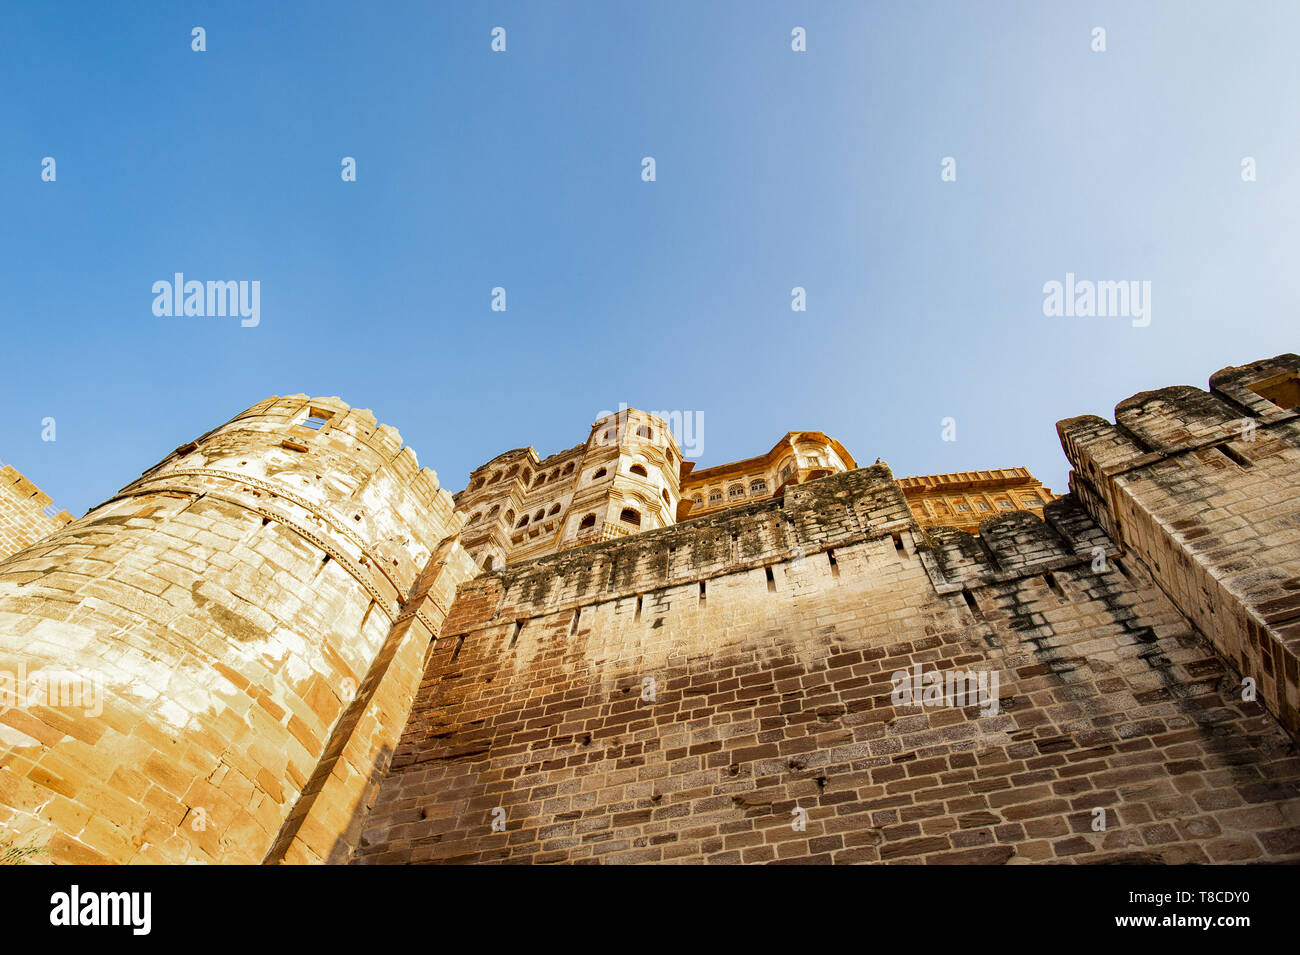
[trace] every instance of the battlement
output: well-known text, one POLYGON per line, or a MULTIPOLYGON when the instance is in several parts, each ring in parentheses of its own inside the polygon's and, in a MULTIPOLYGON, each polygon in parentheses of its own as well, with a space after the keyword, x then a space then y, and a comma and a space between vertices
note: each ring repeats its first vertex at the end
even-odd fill
POLYGON ((1118 549, 1075 496, 1064 496, 1043 507, 1043 519, 1028 511, 1015 512, 987 519, 980 524, 978 536, 956 528, 932 527, 927 529, 922 551, 937 592, 952 593, 1083 563, 1090 565, 1098 559, 1117 556, 1118 549))
MULTIPOLYGON (((839 544, 906 534, 911 541, 912 519, 886 465, 878 465, 788 488, 783 499, 767 499, 661 529, 583 546, 489 572, 462 586, 458 603, 474 594, 498 594, 502 613, 529 615, 571 609, 586 603, 608 600, 817 555, 839 544)), ((456 616, 447 625, 455 628, 456 616)))
POLYGON ((0 560, 5 558, 42 539, 72 521, 74 517, 66 510, 55 510, 51 499, 22 474, 10 465, 2 465, 0 469, 0 560))
POLYGON ((1210 377, 1210 392, 1184 385, 1140 393, 1116 405, 1114 424, 1092 415, 1059 422, 1062 445, 1073 466, 1071 488, 1085 508, 1123 551, 1135 553, 1186 616, 1204 631, 1227 661, 1258 686, 1260 697, 1291 734, 1300 736, 1300 530, 1295 522, 1296 476, 1300 461, 1300 356, 1284 355, 1222 370, 1210 377))
POLYGON ((1159 456, 1165 457, 1237 440, 1258 430, 1294 423, 1299 415, 1296 402, 1300 402, 1300 356, 1290 353, 1242 366, 1223 369, 1211 376, 1209 392, 1190 386, 1173 386, 1137 394, 1117 404, 1114 424, 1092 414, 1063 420, 1056 426, 1064 449, 1074 469, 1096 484, 1129 468, 1147 466, 1159 456))
POLYGON ((261 513, 336 536, 338 548, 368 572, 396 614, 395 600, 426 563, 432 546, 463 523, 450 494, 439 487, 436 472, 419 466, 415 450, 404 445, 397 429, 377 423, 371 410, 354 410, 339 399, 295 395, 266 399, 173 453, 102 505, 110 508, 145 493, 224 494, 261 513))

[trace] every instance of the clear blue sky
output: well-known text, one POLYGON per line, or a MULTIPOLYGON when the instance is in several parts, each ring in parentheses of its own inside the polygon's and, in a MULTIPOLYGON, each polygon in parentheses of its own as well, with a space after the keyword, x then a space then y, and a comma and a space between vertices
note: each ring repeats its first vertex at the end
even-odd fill
POLYGON ((596 413, 619 405, 704 414, 703 467, 763 452, 790 428, 832 433, 865 464, 883 456, 899 475, 1025 464, 1058 491, 1067 473, 1053 423, 1079 413, 1107 414, 1130 393, 1174 383, 1204 384, 1217 368, 1299 348, 1300 3, 971 3, 543 2, 525 3, 7 3, 0 41, 0 283, 5 328, 0 358, 0 454, 78 516, 175 448, 269 394, 336 395, 392 424, 454 491, 475 466, 503 450, 532 443, 543 456, 583 440, 596 413), (260 280, 261 320, 155 318, 151 285, 180 271, 190 278, 260 280), (1085 279, 1151 281, 1151 320, 1044 317, 1042 286, 1069 273, 1085 279), (357 158, 358 182, 340 181, 341 157, 357 158), (807 312, 791 312, 791 287, 807 288, 807 312), (1241 182, 1243 156, 1257 158, 1258 182, 1241 182), (507 29, 507 53, 490 51, 492 27, 507 29), (957 159, 957 182, 940 182, 942 157, 957 159), (490 311, 492 287, 507 288, 507 312, 490 311), (191 51, 191 27, 207 29, 207 53, 191 51), (807 53, 791 52, 792 27, 807 29, 807 53), (657 182, 641 181, 641 157, 656 157, 657 182), (57 182, 40 181, 44 156, 57 159, 57 182), (1106 28, 1106 53, 1090 50, 1092 27, 1106 28), (957 442, 941 441, 941 419, 957 419, 957 442), (57 419, 57 441, 40 441, 44 417, 57 419))

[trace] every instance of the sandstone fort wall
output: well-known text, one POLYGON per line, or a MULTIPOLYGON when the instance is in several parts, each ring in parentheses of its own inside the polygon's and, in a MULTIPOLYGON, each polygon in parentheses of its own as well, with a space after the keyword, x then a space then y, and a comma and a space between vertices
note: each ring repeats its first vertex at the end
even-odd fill
POLYGON ((406 714, 427 646, 449 603, 455 574, 468 574, 470 562, 451 545, 461 522, 431 471, 421 469, 396 432, 336 400, 292 396, 264 401, 175 453, 111 500, 0 565, 0 671, 28 676, 25 699, 0 713, 0 820, 12 834, 48 847, 53 862, 244 862, 317 860, 348 851, 346 821, 382 769, 406 714), (86 699, 76 706, 47 698, 31 675, 56 671, 77 676, 86 699))
POLYGON ((958 531, 922 534, 887 468, 876 466, 796 486, 776 500, 509 568, 463 584, 356 853, 357 862, 1028 862, 1094 860, 1175 862, 1298 859, 1299 765, 1292 742, 1260 705, 1240 701, 1238 681, 1139 563, 1128 562, 1081 506, 1070 497, 1048 506, 1046 523, 1025 512, 987 522, 979 539, 958 531), (996 671, 1000 676, 998 709, 895 705, 892 673, 918 665, 928 670, 996 671), (1099 809, 1106 812, 1105 830, 1092 829, 1099 809))

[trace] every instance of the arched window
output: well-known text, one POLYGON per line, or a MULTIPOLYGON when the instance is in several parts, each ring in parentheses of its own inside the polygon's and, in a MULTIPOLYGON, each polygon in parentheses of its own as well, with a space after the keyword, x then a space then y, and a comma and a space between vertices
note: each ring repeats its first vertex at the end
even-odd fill
POLYGON ((530 469, 525 469, 521 476, 522 482, 526 487, 531 479, 531 473, 530 469))
POLYGON ((483 567, 484 571, 489 571, 493 570, 494 562, 494 556, 489 554, 484 561, 483 567))
POLYGON ((633 508, 626 508, 621 511, 619 518, 620 522, 632 525, 638 527, 641 525, 641 516, 640 512, 633 508))
POLYGON ((545 509, 543 508, 538 510, 534 516, 532 521, 536 522, 542 520, 545 516, 545 509))
POLYGON ((498 471, 493 474, 487 484, 493 484, 500 480, 501 476, 501 472, 498 471))
POLYGON ((699 494, 695 494, 692 498, 693 503, 699 505, 703 504, 703 497, 699 494))
POLYGON ((539 473, 533 487, 538 487, 544 484, 546 480, 545 475, 539 473))
POLYGON ((608 471, 602 467, 595 472, 592 477, 593 480, 597 480, 606 476, 608 471))
POLYGON ((561 509, 561 504, 557 503, 552 506, 549 512, 549 515, 552 516, 558 513, 561 509))
POLYGON ((667 490, 665 488, 661 493, 663 499, 667 504, 671 505, 671 500, 667 490))
POLYGON ((574 469, 574 464, 571 462, 564 467, 562 474, 567 475, 572 473, 574 469))
POLYGON ((636 433, 638 437, 644 438, 649 440, 653 440, 653 432, 650 427, 643 425, 638 428, 636 433))
POLYGON ((509 469, 504 476, 508 479, 514 476, 518 471, 518 466, 516 465, 509 468, 509 469))
POLYGON ((518 524, 516 528, 522 528, 529 523, 529 516, 525 514, 518 524))
POLYGON ((548 481, 553 481, 559 476, 560 472, 558 468, 551 472, 548 478, 548 481))
POLYGON ((583 530, 595 527, 596 515, 593 513, 583 517, 579 525, 579 530, 583 530))
POLYGON ((745 496, 745 491, 743 485, 737 485, 729 486, 728 493, 728 498, 731 499, 741 498, 745 496))
POLYGON ((631 473, 648 478, 648 473, 645 467, 640 464, 633 464, 629 469, 631 473))
POLYGON ((476 490, 484 485, 484 479, 480 477, 474 480, 471 484, 469 489, 472 491, 476 490))
POLYGON ((494 505, 488 513, 486 518, 490 519, 494 517, 500 510, 500 505, 494 505))
POLYGON ((794 467, 793 463, 786 463, 783 467, 780 473, 780 479, 784 481, 791 476, 794 471, 794 467))
POLYGON ((515 513, 512 509, 505 512, 505 519, 507 526, 515 521, 515 513))
POLYGON ((468 521, 467 526, 476 524, 480 521, 482 517, 482 512, 475 513, 468 521))
POLYGON ((722 493, 720 489, 715 489, 710 491, 708 499, 710 504, 721 502, 723 498, 722 493))
POLYGON ((750 493, 753 494, 765 493, 767 488, 765 479, 754 479, 750 485, 750 493))

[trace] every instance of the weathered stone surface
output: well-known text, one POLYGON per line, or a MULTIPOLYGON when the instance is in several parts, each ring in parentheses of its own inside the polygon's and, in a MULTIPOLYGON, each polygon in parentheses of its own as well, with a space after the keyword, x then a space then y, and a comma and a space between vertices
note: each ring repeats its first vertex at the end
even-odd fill
POLYGON ((393 430, 335 400, 293 396, 264 401, 179 451, 80 520, 0 564, 0 671, 27 683, 0 713, 0 823, 29 844, 47 844, 52 862, 190 862, 318 861, 345 857, 351 846, 349 824, 383 770, 410 704, 429 642, 447 611, 454 587, 473 567, 453 539, 461 525, 450 500, 393 430), (63 673, 72 691, 53 700, 37 674, 63 673))
POLYGON ((1118 861, 1171 862, 1300 857, 1240 809, 1262 799, 1293 824, 1300 810, 1300 763, 1292 743, 1260 705, 1241 703, 1223 664, 1139 563, 1115 557, 1116 548, 1071 498, 1051 505, 1048 524, 1021 512, 986 523, 979 539, 955 530, 923 537, 887 468, 876 466, 789 488, 784 500, 737 508, 671 528, 543 558, 463 583, 355 858, 360 863, 497 862, 926 862, 935 864, 1118 861), (913 668, 998 672, 998 712, 982 714, 979 706, 911 707, 894 703, 892 673, 913 668), (1091 828, 1098 808, 1106 812, 1106 829, 1091 828))
POLYGON ((1300 736, 1300 429, 1296 405, 1300 388, 1300 356, 1284 355, 1214 374, 1210 393, 1184 386, 1136 395, 1116 407, 1116 425, 1094 417, 1071 419, 1057 426, 1074 469, 1071 485, 1082 502, 1116 542, 1147 566, 1161 587, 1236 671, 1256 682, 1260 699, 1293 736, 1300 736))
MULTIPOLYGON (((1115 424, 1089 415, 1057 426, 1073 471, 1069 496, 958 528, 922 526, 888 467, 804 469, 792 483, 778 446, 761 497, 673 523, 684 485, 647 482, 623 458, 648 453, 616 441, 588 460, 583 445, 540 462, 529 448, 506 453, 473 479, 457 510, 392 429, 334 399, 272 398, 181 449, 90 514, 0 562, 0 675, 60 671, 91 680, 93 708, 39 695, 0 703, 0 824, 64 862, 208 861, 294 863, 602 862, 1015 864, 1300 862, 1300 666, 1300 357, 1288 355, 1216 373, 1209 392, 1181 386, 1140 394, 1118 405, 1115 424), (591 507, 606 516, 638 500, 652 518, 637 533, 605 523, 586 537, 568 523, 591 507), (904 700, 897 692, 905 677, 948 679, 947 692, 989 690, 977 698, 904 700), (488 514, 512 501, 528 507, 514 524, 488 514), (539 503, 552 480, 571 508, 539 503)), ((19 495, 0 528, 23 524, 33 495, 19 495)), ((665 437, 651 463, 670 472, 678 453, 665 437)), ((701 483, 726 488, 748 464, 701 483)), ((632 429, 653 426, 640 411, 627 413, 632 429)))

